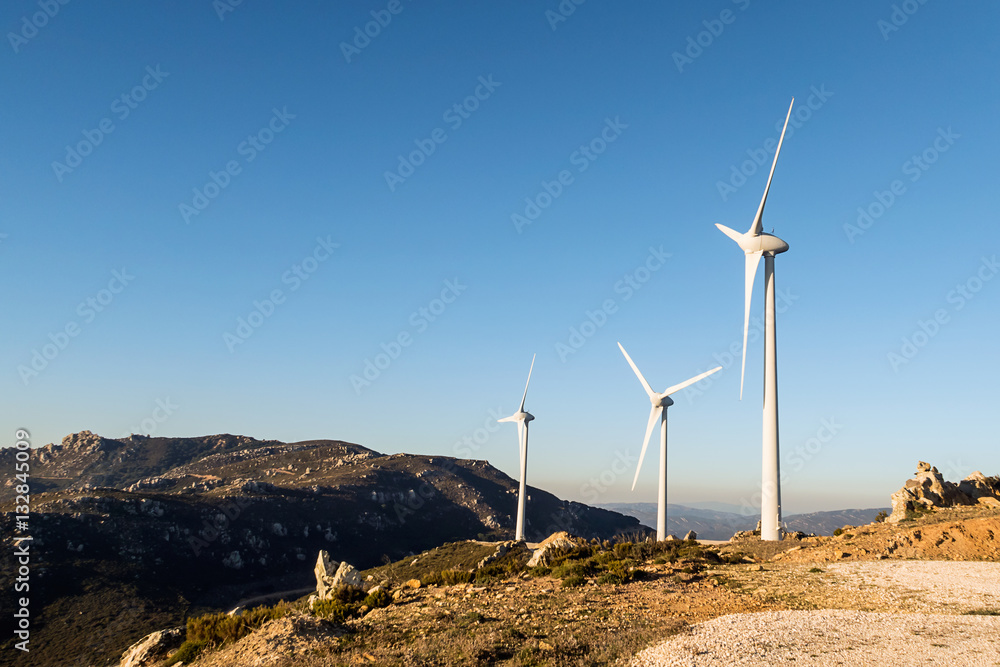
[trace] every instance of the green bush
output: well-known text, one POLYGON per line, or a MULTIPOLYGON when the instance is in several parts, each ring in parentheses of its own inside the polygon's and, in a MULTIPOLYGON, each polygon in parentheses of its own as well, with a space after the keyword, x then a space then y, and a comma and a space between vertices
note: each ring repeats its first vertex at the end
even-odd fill
POLYGON ((573 587, 583 585, 585 582, 585 578, 579 574, 572 574, 562 579, 562 587, 573 587))
POLYGON ((286 616, 292 610, 287 603, 282 602, 272 607, 259 607, 247 610, 241 614, 231 616, 225 613, 209 614, 187 620, 186 643, 219 645, 236 641, 249 634, 269 621, 286 616))
POLYGON ((170 657, 166 662, 164 667, 169 667, 180 662, 187 664, 195 660, 205 646, 206 642, 197 642, 185 641, 170 657))
POLYGON ((345 604, 350 604, 358 602, 365 597, 364 591, 355 587, 342 584, 333 589, 330 595, 330 599, 335 599, 345 604))
POLYGON ((373 609, 387 607, 392 603, 392 596, 384 589, 380 589, 372 593, 369 593, 364 599, 363 604, 373 609))
POLYGON ((888 514, 883 510, 878 513, 878 514, 875 518, 875 522, 885 522, 888 517, 888 514))
POLYGON ((838 528, 833 531, 833 536, 840 536, 844 532, 842 528, 838 528))
POLYGON ((313 605, 312 611, 315 616, 328 620, 334 623, 342 623, 350 618, 357 612, 360 605, 352 603, 345 603, 337 599, 317 600, 313 605))

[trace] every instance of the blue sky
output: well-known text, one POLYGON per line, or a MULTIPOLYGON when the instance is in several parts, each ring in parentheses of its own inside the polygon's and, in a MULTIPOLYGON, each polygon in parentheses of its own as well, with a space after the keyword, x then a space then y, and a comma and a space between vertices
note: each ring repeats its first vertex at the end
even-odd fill
MULTIPOLYGON (((780 421, 785 512, 884 505, 922 458, 956 479, 974 470, 1000 473, 995 427, 998 303, 996 163, 1000 106, 996 4, 927 2, 769 3, 751 0, 686 3, 503 3, 413 2, 185 3, 181 6, 9 1, 0 10, 6 122, 0 125, 0 270, 7 323, 0 359, 3 433, 28 427, 37 446, 85 428, 112 437, 135 431, 178 436, 227 432, 285 440, 340 438, 382 451, 473 456, 517 475, 516 429, 494 420, 516 410, 532 355, 538 354, 526 407, 532 412, 528 483, 591 502, 654 501, 656 452, 648 457, 635 493, 629 489, 649 404, 615 344, 620 340, 657 390, 721 363, 726 370, 676 398, 670 413, 670 502, 753 502, 760 481, 762 342, 750 337, 745 398, 739 401, 739 360, 726 356, 741 339, 743 259, 713 223, 748 229, 763 190, 773 141, 792 97, 797 99, 763 220, 792 247, 777 259, 780 421)), ((762 315, 762 279, 759 275, 752 314, 762 315)))

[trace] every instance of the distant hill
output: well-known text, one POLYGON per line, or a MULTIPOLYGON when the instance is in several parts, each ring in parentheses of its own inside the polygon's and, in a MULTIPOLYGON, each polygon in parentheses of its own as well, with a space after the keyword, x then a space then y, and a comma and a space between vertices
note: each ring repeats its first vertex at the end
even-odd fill
MULTIPOLYGON (((690 530, 694 530, 701 539, 718 540, 728 540, 735 532, 755 529, 759 515, 747 516, 737 513, 667 504, 667 532, 682 537, 690 530)), ((785 516, 785 527, 790 531, 799 531, 821 535, 831 535, 835 529, 847 525, 863 525, 873 522, 880 511, 888 512, 890 508, 874 508, 870 509, 850 509, 785 516)), ((643 525, 656 529, 657 507, 656 503, 608 503, 601 507, 637 518, 643 525)))
MULTIPOLYGON (((518 483, 483 461, 399 454, 388 456, 356 444, 330 440, 286 443, 225 434, 193 438, 107 438, 85 431, 34 451, 31 462, 32 650, 26 665, 115 665, 123 648, 152 630, 181 624, 186 613, 198 609, 218 609, 249 596, 313 585, 312 567, 321 548, 361 569, 465 538, 511 539, 518 483)), ((610 538, 619 533, 648 533, 635 518, 561 499, 540 489, 529 487, 525 535, 535 542, 560 529, 588 538, 610 538)), ((13 590, 14 486, 0 486, 4 547, 0 562, 0 588, 13 590)), ((0 641, 0 664, 20 653, 10 645, 11 630, 0 641)), ((14 471, 14 449, 0 449, 0 468, 14 471)))

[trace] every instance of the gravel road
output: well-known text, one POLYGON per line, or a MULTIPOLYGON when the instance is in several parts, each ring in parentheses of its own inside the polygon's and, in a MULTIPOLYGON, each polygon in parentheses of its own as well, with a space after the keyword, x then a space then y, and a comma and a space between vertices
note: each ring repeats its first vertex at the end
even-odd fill
POLYGON ((640 652, 631 663, 633 667, 742 665, 769 666, 794 661, 795 665, 860 665, 905 666, 928 664, 962 665, 971 667, 1000 665, 1000 616, 968 616, 955 614, 972 609, 1000 610, 1000 563, 940 561, 882 561, 837 564, 829 567, 835 577, 857 582, 859 598, 881 597, 879 592, 910 601, 921 613, 885 613, 845 610, 790 611, 732 614, 692 626, 690 631, 640 652))

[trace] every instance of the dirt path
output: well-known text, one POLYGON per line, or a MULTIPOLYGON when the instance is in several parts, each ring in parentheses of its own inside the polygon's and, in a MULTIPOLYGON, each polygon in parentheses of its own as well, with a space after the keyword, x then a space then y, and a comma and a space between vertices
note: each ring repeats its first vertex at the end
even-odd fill
POLYGON ((935 561, 878 561, 834 564, 821 568, 783 567, 756 576, 762 598, 790 595, 824 609, 731 614, 693 625, 689 631, 639 653, 632 664, 636 667, 679 665, 772 665, 787 661, 808 665, 911 665, 924 663, 966 665, 1000 665, 1000 615, 959 615, 969 613, 1000 614, 1000 563, 935 561), (849 599, 866 610, 842 608, 849 599), (765 575, 774 573, 773 583, 765 575))

